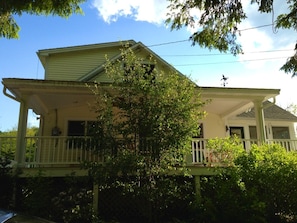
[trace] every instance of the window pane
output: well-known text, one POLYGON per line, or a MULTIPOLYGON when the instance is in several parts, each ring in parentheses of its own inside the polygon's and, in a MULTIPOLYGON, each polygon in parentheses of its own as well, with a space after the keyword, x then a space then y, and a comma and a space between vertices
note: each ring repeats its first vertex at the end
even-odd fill
POLYGON ((249 126, 249 129, 250 139, 257 139, 257 133, 256 126, 249 126))
POLYGON ((95 133, 99 133, 101 129, 99 129, 100 127, 98 122, 94 121, 88 121, 87 124, 87 128, 86 135, 89 136, 93 136, 97 134, 95 133))
POLYGON ((68 136, 84 136, 84 130, 85 122, 83 121, 68 121, 68 136))
POLYGON ((272 127, 273 137, 275 139, 290 139, 289 130, 289 128, 287 127, 272 127))
POLYGON ((230 127, 230 136, 236 136, 240 139, 244 139, 244 131, 243 127, 230 127))

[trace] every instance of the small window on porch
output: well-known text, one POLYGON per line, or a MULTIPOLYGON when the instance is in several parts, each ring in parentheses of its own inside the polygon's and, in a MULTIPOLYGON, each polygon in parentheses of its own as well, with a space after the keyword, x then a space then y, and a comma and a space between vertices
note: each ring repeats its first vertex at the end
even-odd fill
POLYGON ((272 127, 273 139, 290 139, 289 128, 290 127, 272 127))
POLYGON ((231 127, 229 128, 230 134, 230 136, 236 136, 240 139, 244 139, 245 138, 244 135, 244 128, 242 127, 231 127))
POLYGON ((96 122, 94 121, 73 120, 71 120, 69 121, 68 122, 68 134, 66 134, 70 137, 68 140, 68 148, 83 148, 85 145, 86 144, 86 140, 90 142, 90 138, 89 140, 84 137, 86 137, 94 135, 94 131, 96 131, 96 122))
POLYGON ((256 126, 249 126, 249 131, 250 139, 257 139, 257 131, 256 126))
MULTIPOLYGON (((249 126, 249 131, 250 139, 256 140, 257 139, 258 139, 257 133, 257 129, 256 126, 249 126)), ((266 138, 268 138, 267 126, 265 126, 265 130, 266 138)))
POLYGON ((68 136, 88 136, 93 135, 96 128, 96 122, 94 121, 85 121, 79 120, 81 121, 68 121, 68 136))

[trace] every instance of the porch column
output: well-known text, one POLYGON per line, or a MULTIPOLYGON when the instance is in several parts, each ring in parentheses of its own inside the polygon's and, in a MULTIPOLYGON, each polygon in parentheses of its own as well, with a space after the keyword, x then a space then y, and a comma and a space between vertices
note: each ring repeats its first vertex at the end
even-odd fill
POLYGON ((98 215, 98 211, 99 197, 99 185, 95 183, 93 185, 93 209, 96 215, 98 215))
POLYGON ((255 116, 256 122, 257 137, 258 137, 260 144, 264 143, 266 140, 265 124, 264 119, 263 105, 262 102, 264 100, 255 100, 254 103, 255 116))
POLYGON ((200 175, 195 175, 194 177, 195 189, 195 193, 197 201, 200 201, 201 197, 201 188, 200 175))
POLYGON ((26 138, 25 140, 27 127, 28 111, 28 107, 26 102, 25 101, 21 101, 20 104, 19 119, 18 124, 17 139, 16 144, 16 148, 15 161, 16 161, 18 166, 22 166, 24 164, 25 158, 26 138))

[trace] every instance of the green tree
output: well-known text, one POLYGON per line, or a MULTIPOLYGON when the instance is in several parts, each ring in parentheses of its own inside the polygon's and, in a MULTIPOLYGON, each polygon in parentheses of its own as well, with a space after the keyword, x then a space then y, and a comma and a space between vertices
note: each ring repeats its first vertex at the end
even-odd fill
MULTIPOLYGON (((16 149, 16 144, 17 130, 15 129, 13 129, 8 131, 2 132, 0 132, 0 156, 4 156, 10 160, 14 160, 15 153, 16 149)), ((31 137, 32 137, 36 136, 38 132, 38 128, 36 127, 31 127, 26 129, 26 136, 31 137)), ((29 148, 30 145, 28 145, 26 151, 27 152, 26 157, 32 156, 32 154, 29 154, 34 150, 33 148, 29 148)))
POLYGON ((20 16, 24 13, 36 15, 57 15, 63 17, 67 17, 74 13, 82 13, 81 9, 79 6, 80 3, 85 2, 85 0, 63 0, 65 1, 57 0, 38 0, 10 1, 6 1, 2 0, 4 1, 0 1, 0 38, 2 37, 10 39, 11 38, 18 38, 18 33, 20 29, 15 20, 14 15, 20 16))
MULTIPOLYGON (((193 45, 198 44, 203 47, 211 49, 216 49, 222 52, 230 51, 232 54, 236 55, 243 52, 241 46, 237 41, 237 38, 240 33, 238 26, 247 16, 243 8, 241 0, 218 0, 214 1, 204 0, 187 0, 183 1, 175 0, 168 0, 170 3, 168 16, 166 23, 171 25, 171 29, 179 29, 185 26, 193 28, 198 27, 196 32, 195 32, 189 37, 193 45), (190 12, 194 9, 198 9, 202 14, 198 17, 190 12)), ((278 16, 275 22, 275 28, 281 28, 290 29, 292 28, 296 30, 297 24, 297 19, 296 15, 297 9, 297 0, 288 0, 283 3, 288 5, 288 12, 278 16)), ((259 13, 269 13, 273 12, 273 0, 250 0, 250 4, 257 4, 259 13)), ((294 76, 297 76, 297 62, 293 55, 281 68, 281 70, 294 76)))
MULTIPOLYGON (((266 144, 261 146, 254 145, 250 151, 241 153, 232 161, 234 165, 227 168, 219 169, 219 174, 212 177, 204 178, 202 185, 202 204, 205 216, 209 217, 209 222, 226 222, 232 219, 232 222, 296 222, 297 218, 296 197, 297 193, 295 186, 297 182, 297 157, 295 152, 288 152, 283 148, 276 144, 268 145, 266 144)), ((236 145, 232 146, 230 142, 230 148, 236 148, 236 145)))
POLYGON ((286 109, 288 111, 297 116, 297 105, 292 103, 288 105, 286 109))
MULTIPOLYGON (((98 116, 93 138, 98 146, 97 150, 103 152, 108 155, 103 164, 92 163, 87 166, 91 174, 96 180, 102 189, 115 188, 120 188, 124 194, 133 194, 133 196, 142 197, 149 202, 148 217, 156 216, 175 199, 185 200, 190 194, 181 196, 183 191, 176 180, 167 176, 175 170, 184 173, 185 155, 190 152, 190 138, 199 131, 198 120, 202 118, 204 113, 201 108, 205 103, 201 102, 199 89, 190 79, 175 72, 165 72, 158 69, 157 62, 151 57, 144 59, 135 54, 132 50, 124 47, 120 58, 116 62, 108 60, 104 70, 114 82, 108 86, 97 84, 92 88, 96 97, 94 108, 98 116)), ((190 186, 186 182, 184 186, 190 186)))

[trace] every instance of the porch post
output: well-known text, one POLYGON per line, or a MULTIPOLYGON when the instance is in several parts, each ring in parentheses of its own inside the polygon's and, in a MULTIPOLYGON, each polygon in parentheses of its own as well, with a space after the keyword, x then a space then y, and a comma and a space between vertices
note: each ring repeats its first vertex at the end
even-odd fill
POLYGON ((26 102, 22 100, 20 103, 20 108, 18 126, 17 137, 16 146, 16 150, 15 159, 17 163, 18 166, 22 166, 23 165, 25 160, 25 156, 26 140, 25 141, 27 127, 28 109, 27 104, 26 102))
POLYGON ((195 191, 196 199, 199 201, 201 197, 201 188, 200 175, 195 175, 194 178, 195 187, 195 191))
POLYGON ((255 116, 256 122, 257 137, 258 137, 260 144, 264 143, 266 140, 265 124, 264 120, 264 116, 262 100, 255 100, 254 103, 255 116))
POLYGON ((93 209, 96 215, 98 215, 98 211, 99 197, 99 185, 95 183, 93 185, 93 209))

